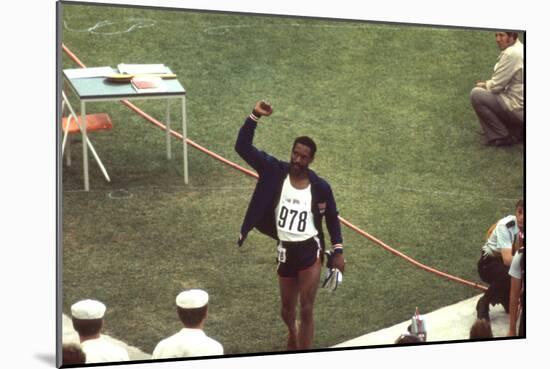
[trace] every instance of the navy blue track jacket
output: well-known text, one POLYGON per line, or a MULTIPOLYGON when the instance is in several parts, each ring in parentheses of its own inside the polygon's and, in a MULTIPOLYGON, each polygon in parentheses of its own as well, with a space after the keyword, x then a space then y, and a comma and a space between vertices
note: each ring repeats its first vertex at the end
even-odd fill
MULTIPOLYGON (((289 172, 290 164, 280 160, 260 150, 253 146, 253 140, 257 122, 248 117, 240 129, 235 147, 236 152, 251 166, 258 172, 259 178, 247 210, 241 229, 241 237, 238 242, 239 246, 243 244, 249 232, 254 228, 276 240, 278 240, 275 219, 275 209, 278 204, 284 181, 289 172)), ((324 216, 332 245, 342 244, 341 230, 336 203, 330 185, 312 170, 308 170, 308 176, 311 184, 312 202, 312 210, 315 226, 319 233, 319 238, 324 251, 325 245, 322 224, 322 220, 324 216)))

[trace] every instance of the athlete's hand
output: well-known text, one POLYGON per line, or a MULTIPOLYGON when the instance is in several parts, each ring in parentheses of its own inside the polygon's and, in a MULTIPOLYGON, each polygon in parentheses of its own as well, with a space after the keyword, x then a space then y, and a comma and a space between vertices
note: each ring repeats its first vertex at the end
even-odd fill
POLYGON ((324 251, 327 258, 326 262, 327 270, 325 278, 322 284, 322 288, 326 288, 332 291, 336 290, 338 286, 342 283, 343 279, 343 273, 345 265, 345 261, 342 253, 335 253, 332 251, 324 251))
POLYGON ((254 115, 259 116, 268 116, 272 114, 273 110, 272 106, 268 101, 264 100, 259 100, 256 104, 253 111, 254 115))
POLYGON ((337 253, 332 255, 332 266, 333 268, 337 268, 341 273, 344 273, 345 266, 345 262, 344 255, 341 253, 337 253))

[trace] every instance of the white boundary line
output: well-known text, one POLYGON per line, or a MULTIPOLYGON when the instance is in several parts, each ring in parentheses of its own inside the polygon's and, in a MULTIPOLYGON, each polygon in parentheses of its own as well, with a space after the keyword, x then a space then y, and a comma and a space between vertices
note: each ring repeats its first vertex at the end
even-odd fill
POLYGON ((66 20, 63 21, 64 28, 70 32, 85 33, 105 35, 109 36, 112 35, 117 35, 131 32, 136 29, 146 28, 155 26, 157 23, 153 20, 141 18, 129 18, 124 20, 116 21, 104 20, 100 21, 93 26, 88 28, 78 29, 74 29, 69 27, 66 20), (112 32, 104 32, 100 31, 102 28, 115 25, 127 23, 131 23, 134 22, 130 27, 125 30, 112 32))

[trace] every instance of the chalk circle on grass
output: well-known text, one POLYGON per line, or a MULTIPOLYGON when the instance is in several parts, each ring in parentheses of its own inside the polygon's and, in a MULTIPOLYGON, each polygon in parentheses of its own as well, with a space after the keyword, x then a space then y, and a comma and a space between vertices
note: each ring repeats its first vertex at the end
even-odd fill
POLYGON ((119 200, 129 199, 133 197, 133 193, 125 189, 120 189, 108 193, 108 196, 110 199, 119 200))
POLYGON ((156 22, 152 20, 140 18, 128 18, 130 19, 115 20, 117 21, 103 20, 98 22, 94 25, 90 27, 81 29, 75 29, 70 27, 65 20, 63 24, 66 30, 73 32, 87 32, 93 34, 108 35, 118 35, 131 32, 138 29, 146 28, 155 26, 156 22), (104 28, 115 30, 109 32, 109 31, 104 28))

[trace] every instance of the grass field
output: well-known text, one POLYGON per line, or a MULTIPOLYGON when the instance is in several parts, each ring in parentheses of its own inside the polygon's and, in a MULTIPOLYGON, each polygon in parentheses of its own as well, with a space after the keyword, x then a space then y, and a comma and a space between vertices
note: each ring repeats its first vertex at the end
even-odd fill
MULTIPOLYGON (((187 89, 188 135, 192 140, 245 167, 233 148, 239 126, 259 98, 269 98, 276 111, 257 128, 255 145, 280 158, 288 159, 292 140, 299 135, 311 135, 320 147, 312 168, 331 183, 342 217, 422 263, 471 281, 479 281, 475 265, 487 226, 513 211, 515 200, 523 195, 523 145, 493 149, 482 145, 479 126, 468 97, 475 81, 490 77, 498 52, 492 31, 450 29, 361 22, 91 6, 64 4, 62 18, 62 42, 88 66, 115 66, 119 63, 166 63, 187 89)), ((181 142, 173 144, 174 160, 166 161, 164 133, 118 103, 95 103, 88 106, 89 112, 109 112, 115 127, 111 132, 94 134, 92 139, 113 180, 106 184, 96 164, 90 159, 91 192, 83 192, 81 144, 72 145, 72 167, 62 167, 63 312, 80 298, 97 298, 108 305, 106 332, 150 353, 158 341, 180 329, 173 302, 180 289, 197 287, 206 289, 212 298, 206 332, 223 344, 227 354, 283 351, 286 331, 280 318, 274 242, 254 231, 243 248, 238 249, 235 242, 255 181, 196 150, 189 149, 190 184, 184 187, 181 142), (128 196, 117 198, 123 189, 128 196)), ((442 279, 414 267, 344 227, 347 265, 343 286, 335 293, 320 291, 317 299, 315 348, 324 348, 410 318, 416 306, 424 313, 475 295, 480 291, 442 279)), ((165 104, 139 101, 135 104, 160 121, 164 119, 165 104)), ((61 68, 75 68, 75 64, 64 54, 61 68)), ((172 122, 182 118, 174 108, 172 122)))

